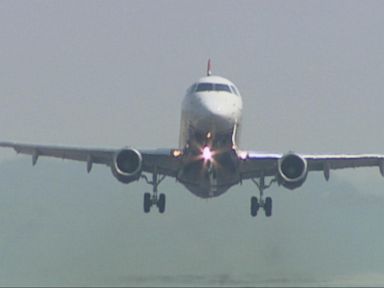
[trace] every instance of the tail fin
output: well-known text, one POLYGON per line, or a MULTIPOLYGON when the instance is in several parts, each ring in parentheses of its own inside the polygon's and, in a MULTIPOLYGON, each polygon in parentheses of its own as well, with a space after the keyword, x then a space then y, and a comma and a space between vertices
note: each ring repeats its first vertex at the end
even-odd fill
POLYGON ((211 59, 208 59, 207 72, 207 76, 211 76, 212 74, 211 59))

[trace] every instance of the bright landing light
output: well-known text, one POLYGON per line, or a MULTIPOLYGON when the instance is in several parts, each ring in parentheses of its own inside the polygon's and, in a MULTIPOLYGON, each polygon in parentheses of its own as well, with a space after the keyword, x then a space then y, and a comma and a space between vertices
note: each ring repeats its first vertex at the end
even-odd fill
POLYGON ((209 147, 207 146, 206 145, 203 149, 202 154, 204 160, 206 161, 210 160, 208 161, 212 160, 212 153, 209 147))

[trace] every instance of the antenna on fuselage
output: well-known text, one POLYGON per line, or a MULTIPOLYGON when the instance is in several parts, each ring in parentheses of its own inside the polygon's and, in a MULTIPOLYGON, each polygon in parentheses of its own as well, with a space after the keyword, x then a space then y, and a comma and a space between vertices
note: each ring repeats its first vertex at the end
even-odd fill
POLYGON ((211 76, 212 74, 211 59, 208 59, 207 72, 207 76, 211 76))

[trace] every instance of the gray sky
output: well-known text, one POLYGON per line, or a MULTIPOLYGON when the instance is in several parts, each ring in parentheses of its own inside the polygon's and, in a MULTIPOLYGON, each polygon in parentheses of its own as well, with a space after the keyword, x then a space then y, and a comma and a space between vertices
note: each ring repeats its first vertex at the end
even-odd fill
MULTIPOLYGON (((309 153, 384 153, 384 136, 381 125, 384 102, 384 2, 380 1, 0 1, 0 139, 14 141, 99 147, 118 147, 129 145, 140 148, 177 147, 180 116, 180 104, 186 88, 205 73, 207 58, 212 57, 214 73, 228 78, 238 85, 243 97, 244 109, 241 146, 248 149, 275 152, 295 151, 309 153)), ((120 185, 103 166, 87 177, 81 164, 44 160, 34 169, 22 158, 16 158, 12 151, 0 151, 2 198, 0 250, 4 254, 0 263, 0 284, 47 283, 121 284, 135 283, 133 275, 160 282, 156 275, 193 275, 202 281, 211 281, 203 275, 221 275, 223 281, 230 279, 276 279, 276 275, 289 281, 327 280, 344 281, 357 272, 362 272, 361 279, 382 279, 384 250, 378 240, 384 236, 377 229, 384 214, 383 181, 375 169, 334 172, 329 183, 312 174, 302 188, 293 192, 278 188, 272 190, 275 202, 274 219, 250 219, 249 214, 249 199, 254 188, 250 183, 234 188, 227 194, 210 202, 198 199, 170 179, 161 188, 168 191, 168 213, 164 218, 141 213, 142 192, 150 187, 144 184, 120 185)), ((188 276, 179 281, 188 282, 188 276)))

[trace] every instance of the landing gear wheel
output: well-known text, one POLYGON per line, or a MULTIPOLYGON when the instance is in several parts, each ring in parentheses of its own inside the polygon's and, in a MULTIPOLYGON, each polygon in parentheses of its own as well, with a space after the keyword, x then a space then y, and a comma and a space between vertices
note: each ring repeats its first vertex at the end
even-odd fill
POLYGON ((270 217, 272 214, 272 201, 271 197, 267 197, 265 200, 264 207, 266 217, 270 217))
POLYGON ((144 210, 145 213, 149 213, 152 203, 151 202, 151 194, 149 193, 145 193, 144 196, 144 200, 143 204, 144 210))
POLYGON ((260 207, 260 205, 258 201, 257 197, 253 196, 252 198, 251 196, 251 216, 254 217, 256 216, 258 211, 260 207))
POLYGON ((273 183, 278 182, 277 178, 276 177, 271 179, 270 180, 268 184, 267 185, 265 181, 265 177, 263 174, 259 177, 259 181, 255 178, 251 178, 252 182, 256 185, 259 192, 260 197, 259 203, 256 197, 252 197, 251 200, 251 214, 253 217, 257 215, 257 211, 261 206, 264 210, 266 217, 270 217, 272 214, 272 201, 271 197, 268 197, 264 198, 264 193, 265 189, 270 188, 273 183))
POLYGON ((160 213, 164 213, 165 209, 165 207, 166 199, 165 194, 160 194, 157 202, 157 205, 160 213))

